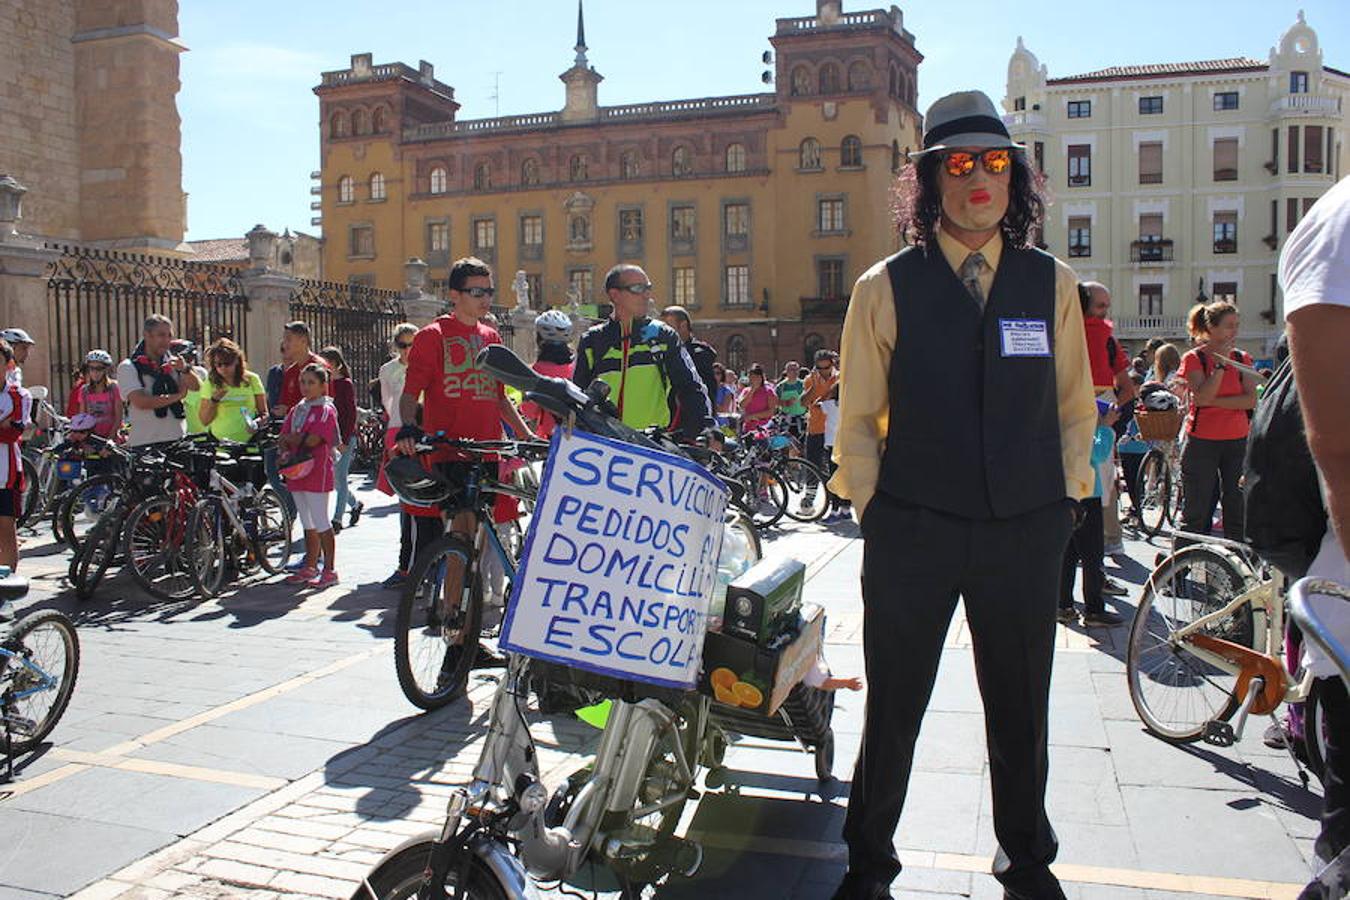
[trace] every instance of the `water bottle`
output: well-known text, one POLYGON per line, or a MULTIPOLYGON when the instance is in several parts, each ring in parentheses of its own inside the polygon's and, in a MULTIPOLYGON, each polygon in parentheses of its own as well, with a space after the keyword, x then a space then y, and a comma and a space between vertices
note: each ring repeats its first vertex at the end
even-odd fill
POLYGON ((241 407, 240 411, 244 421, 247 430, 249 434, 254 434, 258 429, 258 418, 252 414, 247 407, 241 407))

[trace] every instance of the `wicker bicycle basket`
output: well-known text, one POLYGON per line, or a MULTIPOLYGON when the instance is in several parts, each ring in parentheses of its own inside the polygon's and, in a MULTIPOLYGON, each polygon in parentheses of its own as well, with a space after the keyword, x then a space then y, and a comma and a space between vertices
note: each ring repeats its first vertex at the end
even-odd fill
POLYGON ((1138 425, 1141 438, 1151 441, 1171 441, 1176 439, 1180 431, 1182 420, 1182 415, 1179 410, 1166 410, 1160 411, 1138 410, 1135 415, 1138 425))

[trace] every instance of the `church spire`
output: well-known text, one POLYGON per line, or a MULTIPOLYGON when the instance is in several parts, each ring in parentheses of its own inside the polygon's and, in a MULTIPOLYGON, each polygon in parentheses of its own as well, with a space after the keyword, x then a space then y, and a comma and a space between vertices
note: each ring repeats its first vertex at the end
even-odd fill
POLYGON ((587 48, 586 44, 584 31, 583 0, 578 0, 577 36, 575 64, 583 67, 587 66, 588 62, 586 55, 587 48))

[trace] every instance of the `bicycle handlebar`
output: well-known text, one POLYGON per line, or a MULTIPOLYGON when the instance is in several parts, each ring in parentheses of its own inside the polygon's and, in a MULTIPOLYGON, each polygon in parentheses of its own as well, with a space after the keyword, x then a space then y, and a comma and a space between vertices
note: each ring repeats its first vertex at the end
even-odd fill
POLYGON ((1286 607, 1291 617, 1306 637, 1333 661, 1348 689, 1350 689, 1350 649, 1338 638, 1308 602, 1308 596, 1314 594, 1339 598, 1343 601, 1350 601, 1350 590, 1328 579, 1306 577, 1296 581, 1289 590, 1286 600, 1286 607))

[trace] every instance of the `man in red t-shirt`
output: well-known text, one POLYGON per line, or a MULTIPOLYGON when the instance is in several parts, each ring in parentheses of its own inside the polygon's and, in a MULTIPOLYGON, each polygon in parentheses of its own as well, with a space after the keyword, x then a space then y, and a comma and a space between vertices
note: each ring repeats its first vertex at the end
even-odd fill
MULTIPOLYGON (((503 437, 502 420, 510 426, 514 435, 525 441, 536 438, 506 395, 502 384, 476 364, 477 355, 484 346, 502 343, 498 332, 481 321, 488 313, 495 290, 490 267, 472 256, 453 263, 448 278, 452 311, 417 332, 408 356, 408 367, 399 411, 404 424, 398 434, 398 451, 414 455, 417 439, 424 433, 443 432, 446 437, 496 441, 503 437), (422 405, 421 426, 415 424, 420 396, 422 405)), ((456 608, 461 594, 462 571, 447 571, 444 592, 447 613, 456 608)), ((460 511, 450 523, 450 530, 472 540, 478 524, 474 512, 460 511)), ((420 526, 415 537, 415 556, 440 532, 420 526)), ((458 457, 453 450, 443 448, 428 456, 433 462, 453 465, 458 457)), ((415 523, 424 527, 425 520, 415 523)))
MULTIPOLYGON (((301 399, 299 384, 299 376, 304 367, 313 362, 328 368, 327 361, 311 351, 311 332, 307 323, 300 321, 294 321, 285 325, 281 347, 283 367, 282 383, 278 404, 272 408, 272 415, 277 418, 283 418, 301 399)), ((330 380, 329 392, 331 396, 332 389, 330 380)))

